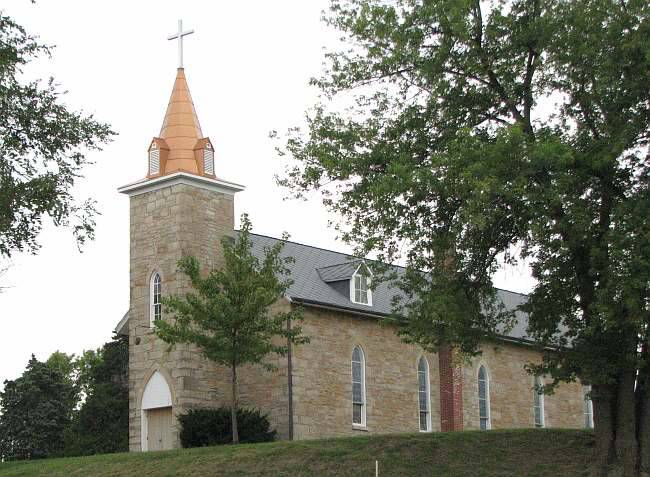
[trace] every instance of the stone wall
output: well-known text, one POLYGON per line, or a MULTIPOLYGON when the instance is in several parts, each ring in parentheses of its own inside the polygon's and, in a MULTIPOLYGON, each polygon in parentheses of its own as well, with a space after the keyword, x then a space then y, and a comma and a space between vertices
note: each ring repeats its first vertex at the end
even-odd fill
MULTIPOLYGON (((141 397, 148 379, 158 369, 167 380, 172 392, 173 412, 177 415, 191 408, 228 405, 230 401, 230 371, 208 361, 193 346, 177 346, 172 349, 154 336, 149 325, 149 280, 155 270, 161 275, 163 296, 188 291, 188 280, 176 270, 178 260, 184 255, 196 255, 206 270, 222 265, 220 238, 234 233, 233 196, 188 185, 178 184, 131 197, 131 265, 130 270, 131 306, 129 314, 130 450, 141 450, 141 397)), ((302 326, 311 343, 293 348, 292 359, 294 439, 301 439, 373 433, 417 432, 419 428, 417 363, 423 352, 418 346, 404 344, 391 326, 381 325, 376 318, 367 318, 334 311, 305 308, 302 326), (351 384, 351 354, 356 345, 361 346, 365 356, 367 425, 362 429, 352 425, 351 384)), ((503 343, 498 346, 485 344, 482 356, 462 365, 462 369, 449 368, 448 360, 426 353, 429 369, 431 422, 433 431, 441 430, 440 361, 453 373, 446 377, 456 391, 451 393, 452 398, 462 400, 453 410, 462 410, 462 428, 478 429, 478 395, 477 374, 480 363, 486 364, 490 377, 491 423, 493 428, 533 427, 533 379, 523 368, 525 363, 539 358, 539 354, 526 346, 503 343)), ((271 357, 268 362, 277 368, 273 373, 259 366, 245 366, 239 372, 240 406, 258 408, 267 414, 280 439, 288 439, 290 423, 287 358, 271 357)), ((575 383, 561 386, 554 395, 545 396, 545 421, 547 427, 581 427, 583 422, 581 386, 575 383)), ((282 299, 274 306, 279 310, 290 306, 282 299)), ((174 441, 179 445, 176 429, 174 441)))
MULTIPOLYGON (((276 368, 272 370, 267 369, 260 365, 249 365, 242 367, 239 372, 239 402, 241 407, 254 408, 260 409, 263 414, 267 414, 271 425, 277 432, 277 438, 284 440, 289 438, 289 407, 287 364, 287 357, 270 354, 264 362, 276 368)), ((282 299, 271 307, 271 313, 286 311, 290 306, 286 300, 282 299)))
MULTIPOLYGON (((195 346, 179 345, 172 348, 154 336, 149 324, 149 281, 155 270, 162 276, 162 296, 185 293, 190 288, 185 276, 177 271, 177 262, 184 255, 195 255, 206 271, 223 265, 220 238, 227 235, 233 236, 234 224, 233 196, 183 184, 163 188, 131 197, 131 223, 130 228, 131 250, 131 307, 129 312, 130 450, 141 451, 142 394, 150 376, 159 369, 171 387, 174 414, 179 415, 191 408, 217 407, 231 404, 231 371, 206 360, 195 346)), ((244 366, 238 372, 240 407, 260 408, 268 416, 280 439, 287 439, 289 434, 287 368, 287 358, 270 356, 267 362, 275 367, 277 371, 269 371, 260 366, 244 366)), ((274 310, 282 310, 289 306, 285 299, 274 305, 274 310)), ((175 447, 179 446, 177 426, 174 432, 175 447)))
MULTIPOLYGON (((359 434, 364 432, 375 433, 418 432, 417 360, 423 353, 419 347, 403 343, 392 327, 379 324, 377 320, 333 311, 306 308, 303 326, 305 334, 311 337, 311 343, 295 349, 293 355, 294 430, 296 439, 328 437, 359 434), (351 386, 351 353, 356 344, 364 350, 366 366, 367 427, 362 430, 352 425, 351 386)), ((426 354, 430 372, 432 431, 441 431, 441 366, 446 363, 455 378, 449 378, 456 391, 449 395, 460 401, 453 408, 453 412, 462 412, 458 425, 448 424, 450 430, 479 429, 477 368, 482 364, 486 365, 490 378, 491 427, 496 428, 534 427, 533 379, 524 368, 525 363, 540 360, 540 354, 528 346, 503 342, 483 345, 483 355, 468 362, 454 360, 450 363, 434 354, 426 354)), ((553 395, 544 396, 545 427, 579 428, 583 426, 582 389, 580 383, 567 383, 559 386, 553 395)))
MULTIPOLYGON (((305 334, 311 338, 311 343, 294 348, 293 362, 294 438, 301 439, 340 436, 367 433, 382 433, 415 432, 419 431, 417 363, 423 352, 417 347, 403 343, 390 326, 380 325, 376 318, 366 318, 330 311, 305 308, 302 326, 305 334), (351 355, 355 345, 361 346, 365 356, 366 378, 367 426, 362 429, 352 426, 351 383, 351 355)), ((440 431, 438 361, 437 355, 427 354, 430 378, 432 430, 440 431)))
MULTIPOLYGON (((528 346, 508 343, 498 344, 485 344, 482 349, 482 355, 473 359, 468 363, 463 363, 463 393, 464 429, 479 429, 478 392, 478 372, 480 365, 485 365, 489 376, 489 395, 492 428, 511 428, 534 427, 534 406, 533 377, 523 368, 527 362, 539 362, 541 355, 528 346)), ((583 412, 582 389, 580 383, 567 383, 559 386, 553 395, 544 395, 545 427, 581 428, 584 421, 583 412)))
MULTIPOLYGON (((154 371, 160 370, 168 381, 172 391, 173 411, 177 416, 188 408, 222 404, 229 398, 227 391, 230 374, 208 361, 192 346, 177 346, 173 349, 153 335, 149 322, 149 284, 152 274, 156 271, 161 275, 163 296, 185 292, 189 285, 185 276, 177 271, 177 261, 184 255, 196 255, 206 269, 219 266, 222 262, 220 239, 225 235, 233 235, 234 223, 233 196, 184 184, 177 184, 130 197, 130 274, 129 351, 130 411, 129 440, 131 450, 141 450, 141 399, 147 380, 154 371)), ((177 431, 173 439, 178 447, 177 431)))

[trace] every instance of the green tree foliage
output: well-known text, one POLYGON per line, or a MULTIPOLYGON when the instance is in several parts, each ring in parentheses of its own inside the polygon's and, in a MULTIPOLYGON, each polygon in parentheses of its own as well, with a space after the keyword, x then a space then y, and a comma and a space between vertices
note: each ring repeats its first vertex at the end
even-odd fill
POLYGON ((22 459, 68 455, 82 455, 128 451, 128 338, 116 337, 101 348, 94 351, 85 351, 79 358, 56 350, 43 364, 32 357, 22 376, 14 381, 5 381, 4 391, 0 393, 0 455, 7 459, 22 459))
POLYGON ((185 257, 179 261, 179 270, 188 276, 194 291, 181 296, 171 296, 162 298, 166 311, 173 313, 173 320, 156 320, 155 333, 169 344, 186 343, 195 344, 208 359, 231 370, 232 398, 231 407, 233 444, 239 442, 237 419, 237 369, 244 364, 260 364, 270 370, 274 368, 264 360, 269 354, 286 355, 290 343, 298 344, 305 343, 308 338, 301 336, 301 327, 289 325, 302 317, 300 310, 292 308, 288 311, 274 311, 270 307, 283 297, 291 283, 287 265, 293 258, 280 256, 284 243, 280 242, 266 250, 262 261, 253 255, 250 237, 251 223, 247 216, 243 214, 241 229, 235 241, 226 236, 221 241, 224 257, 224 267, 210 271, 206 278, 202 276, 199 261, 193 257, 185 257))
POLYGON ((51 368, 59 371, 69 383, 76 384, 77 366, 75 356, 74 354, 67 354, 60 351, 56 351, 49 356, 45 363, 51 368))
POLYGON ((505 2, 481 2, 477 0, 334 0, 325 21, 343 34, 346 48, 329 54, 324 77, 313 81, 325 95, 308 118, 308 132, 290 131, 285 150, 297 161, 280 181, 297 195, 321 189, 326 204, 343 217, 343 237, 358 246, 360 254, 374 253, 386 263, 402 258, 409 266, 404 276, 394 277, 410 299, 394 306, 403 337, 432 350, 449 343, 470 354, 479 352, 481 341, 504 331, 512 320, 495 298, 492 276, 500 266, 526 259, 537 282, 525 307, 530 317, 529 335, 539 342, 545 360, 530 371, 550 375, 555 383, 579 379, 592 386, 597 440, 596 455, 600 470, 619 464, 626 475, 650 471, 650 403, 648 345, 650 250, 648 143, 650 131, 650 4, 645 0, 516 0, 505 2))
POLYGON ((115 338, 96 351, 85 351, 76 363, 78 385, 83 391, 86 397, 79 409, 75 412, 69 427, 65 431, 65 447, 64 451, 66 455, 87 455, 128 451, 128 337, 120 336, 115 338))
POLYGON ((32 356, 23 375, 16 380, 4 382, 4 389, 0 394, 0 455, 7 459, 23 459, 47 457, 60 455, 63 449, 63 438, 64 430, 70 421, 77 397, 77 388, 59 368, 39 361, 32 356))
POLYGON ((50 54, 50 48, 41 44, 10 18, 0 12, 0 257, 10 257, 13 251, 36 252, 38 248, 37 237, 42 227, 43 216, 49 216, 56 226, 70 226, 79 245, 94 235, 95 202, 91 200, 79 201, 72 196, 72 189, 88 162, 86 151, 100 148, 113 134, 108 125, 95 121, 92 117, 71 111, 66 107, 52 78, 45 84, 39 81, 24 82, 23 68, 34 58, 50 54))

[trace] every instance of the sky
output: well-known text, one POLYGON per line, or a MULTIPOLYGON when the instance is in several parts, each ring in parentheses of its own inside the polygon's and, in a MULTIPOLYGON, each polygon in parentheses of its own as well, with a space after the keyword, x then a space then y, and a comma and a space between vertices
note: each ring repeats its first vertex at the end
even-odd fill
MULTIPOLYGON (((65 94, 65 104, 110 124, 119 135, 101 151, 88 154, 95 163, 87 168, 74 193, 80 198, 93 197, 102 213, 97 218, 96 238, 79 252, 69 230, 46 226, 39 239, 42 246, 37 255, 15 254, 8 272, 0 278, 0 285, 9 287, 0 294, 0 389, 5 379, 14 379, 22 373, 31 354, 44 361, 54 350, 78 354, 85 349, 95 349, 110 339, 114 328, 129 307, 129 220, 128 197, 117 192, 117 188, 146 176, 148 143, 159 133, 176 72, 178 43, 166 39, 177 31, 179 17, 185 29, 195 29, 195 33, 184 38, 184 67, 202 130, 215 146, 215 166, 217 177, 247 186, 235 199, 235 216, 248 212, 256 233, 278 237, 285 231, 297 242, 349 253, 351 249, 337 239, 337 232, 326 224, 338 218, 327 213, 316 194, 305 201, 285 200, 287 192, 275 184, 274 175, 282 173, 287 160, 279 158, 268 132, 303 125, 306 111, 316 102, 318 91, 307 83, 321 72, 325 48, 336 48, 338 35, 321 21, 321 12, 327 8, 327 0, 175 1, 48 1, 4 0, 2 10, 43 42, 56 47, 51 59, 43 58, 30 65, 27 74, 42 78, 53 76, 65 94)), ((524 266, 501 271, 494 279, 498 287, 526 293, 533 284, 524 266)))

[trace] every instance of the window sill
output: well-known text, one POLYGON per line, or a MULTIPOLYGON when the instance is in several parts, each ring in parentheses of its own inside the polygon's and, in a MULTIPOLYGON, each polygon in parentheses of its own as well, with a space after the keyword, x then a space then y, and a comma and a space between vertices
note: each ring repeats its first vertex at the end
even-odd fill
POLYGON ((369 432, 369 430, 366 426, 354 424, 352 426, 352 430, 354 431, 369 432))

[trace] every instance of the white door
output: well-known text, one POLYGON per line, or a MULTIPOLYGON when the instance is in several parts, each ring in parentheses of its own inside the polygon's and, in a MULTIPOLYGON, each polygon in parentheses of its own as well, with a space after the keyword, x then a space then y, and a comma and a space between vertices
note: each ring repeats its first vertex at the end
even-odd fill
POLYGON ((172 449, 172 407, 153 409, 147 410, 147 448, 151 451, 172 449))
POLYGON ((146 384, 142 399, 142 417, 141 448, 143 451, 169 449, 173 448, 172 431, 175 424, 172 411, 172 400, 170 388, 164 376, 157 370, 151 377, 146 384))

